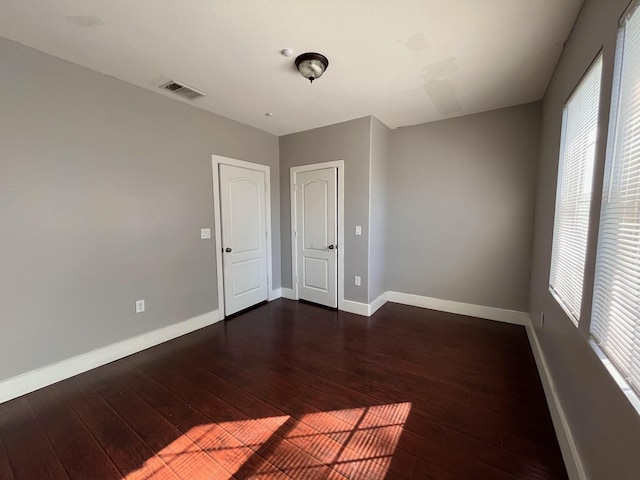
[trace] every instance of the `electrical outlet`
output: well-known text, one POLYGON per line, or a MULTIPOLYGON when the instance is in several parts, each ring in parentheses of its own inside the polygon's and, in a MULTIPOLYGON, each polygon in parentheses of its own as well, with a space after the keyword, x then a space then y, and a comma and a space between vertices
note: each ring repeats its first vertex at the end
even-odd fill
POLYGON ((544 323, 545 319, 544 312, 541 312, 540 315, 540 328, 544 328, 544 323))
POLYGON ((135 303, 135 309, 136 313, 141 313, 145 311, 145 300, 137 300, 135 303))
POLYGON ((355 234, 356 236, 360 236, 362 233, 362 227, 360 225, 356 225, 358 226, 355 226, 355 234))
POLYGON ((210 228, 202 228, 201 231, 201 239, 210 239, 211 237, 211 232, 210 228))
POLYGON ((354 278, 355 284, 356 286, 360 286, 361 284, 361 277, 359 276, 355 276, 355 280, 354 278))

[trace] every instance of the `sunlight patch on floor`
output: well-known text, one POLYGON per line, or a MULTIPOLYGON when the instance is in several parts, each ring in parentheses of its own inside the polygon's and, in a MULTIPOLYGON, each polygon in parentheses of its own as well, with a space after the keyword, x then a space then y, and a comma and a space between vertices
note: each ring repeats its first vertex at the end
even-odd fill
POLYGON ((125 480, 175 478, 173 474, 195 480, 228 479, 235 475, 241 478, 263 479, 294 478, 314 478, 383 480, 388 470, 404 426, 411 409, 411 402, 302 414, 296 417, 278 416, 197 425, 158 452, 139 469, 127 475, 125 480))

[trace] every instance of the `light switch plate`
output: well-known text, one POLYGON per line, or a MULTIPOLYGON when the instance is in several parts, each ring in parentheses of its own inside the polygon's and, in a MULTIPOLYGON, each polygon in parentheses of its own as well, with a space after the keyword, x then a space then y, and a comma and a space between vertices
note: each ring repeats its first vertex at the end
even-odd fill
POLYGON ((356 225, 358 226, 355 226, 355 235, 360 236, 362 233, 362 227, 360 225, 356 225))
POLYGON ((209 228, 202 228, 201 231, 201 239, 210 239, 211 237, 211 229, 209 228))
POLYGON ((145 311, 145 300, 137 300, 135 303, 135 307, 136 313, 141 313, 145 311))
POLYGON ((356 286, 360 286, 361 284, 361 277, 359 276, 355 276, 355 284, 356 286))

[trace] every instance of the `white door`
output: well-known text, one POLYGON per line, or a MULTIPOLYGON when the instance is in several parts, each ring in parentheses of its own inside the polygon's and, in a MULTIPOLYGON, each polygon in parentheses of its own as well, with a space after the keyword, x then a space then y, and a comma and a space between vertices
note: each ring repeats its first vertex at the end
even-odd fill
POLYGON ((225 306, 225 315, 229 315, 266 300, 268 296, 267 267, 265 189, 265 172, 221 164, 219 170, 223 268, 223 275, 225 306))
POLYGON ((337 167, 317 170, 296 173, 296 178, 294 190, 296 197, 296 237, 298 298, 331 307, 337 308, 337 167))

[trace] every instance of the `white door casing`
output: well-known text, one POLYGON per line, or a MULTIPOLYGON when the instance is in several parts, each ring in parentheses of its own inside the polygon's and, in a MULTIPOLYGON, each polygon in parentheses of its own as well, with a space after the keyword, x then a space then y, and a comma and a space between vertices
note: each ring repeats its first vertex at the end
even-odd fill
POLYGON ((297 268, 295 272, 298 298, 331 307, 338 307, 338 229, 337 225, 338 213, 337 182, 338 174, 336 166, 296 173, 294 188, 295 198, 295 229, 294 234, 296 246, 297 268))
POLYGON ((215 236, 217 250, 218 294, 221 317, 227 316, 271 298, 270 289, 271 271, 269 167, 213 155, 212 160, 214 195, 215 236))

